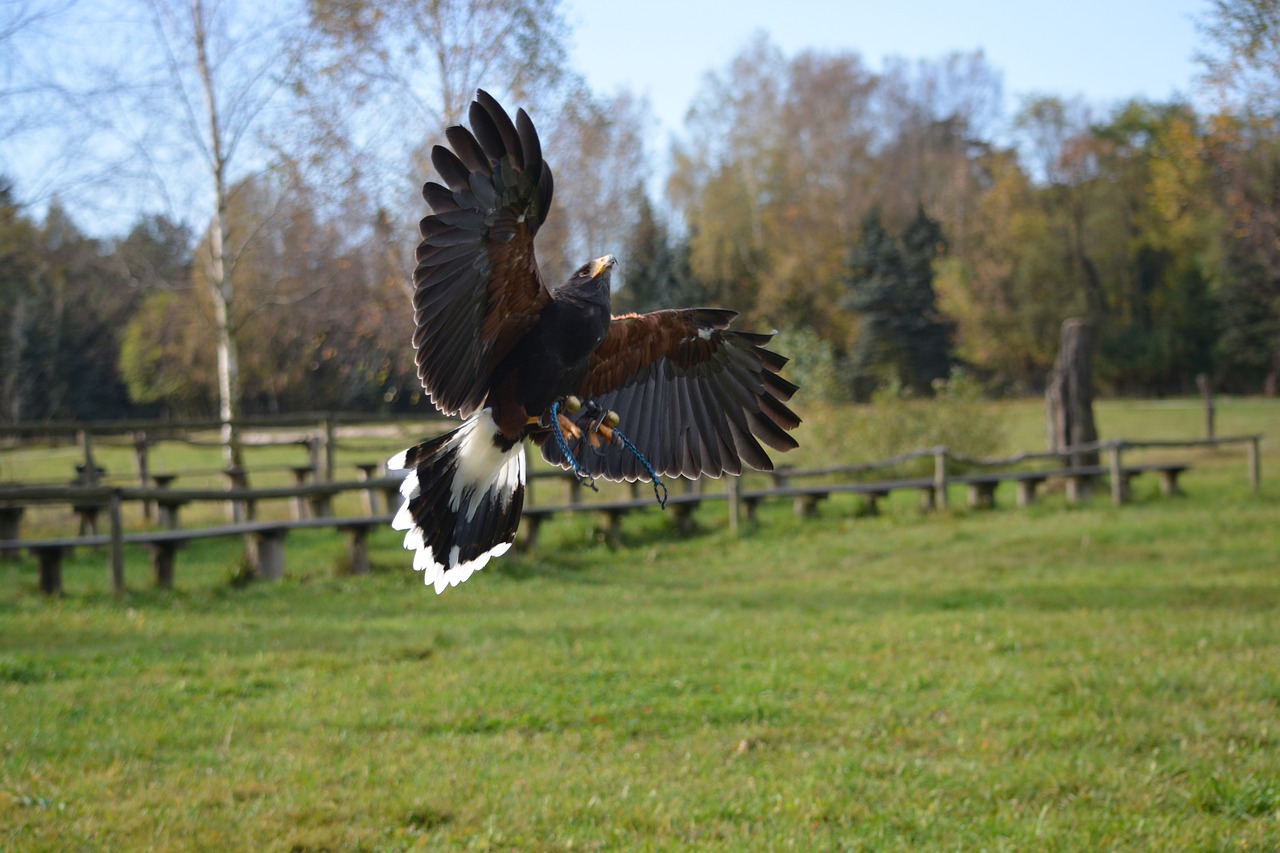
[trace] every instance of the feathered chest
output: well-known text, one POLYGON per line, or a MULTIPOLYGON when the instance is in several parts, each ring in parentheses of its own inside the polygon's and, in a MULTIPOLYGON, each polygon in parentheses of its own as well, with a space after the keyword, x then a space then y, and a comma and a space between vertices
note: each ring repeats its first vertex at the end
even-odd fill
POLYGON ((541 322, 544 343, 557 353, 565 366, 575 366, 586 361, 606 336, 611 320, 611 313, 608 299, 592 298, 592 294, 564 293, 557 290, 542 317, 541 322))

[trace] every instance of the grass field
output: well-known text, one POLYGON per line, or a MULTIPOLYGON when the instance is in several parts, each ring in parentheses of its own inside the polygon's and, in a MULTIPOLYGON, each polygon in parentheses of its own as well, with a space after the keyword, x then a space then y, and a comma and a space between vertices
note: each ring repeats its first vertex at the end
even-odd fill
MULTIPOLYGON (((622 548, 606 549, 586 518, 547 525, 536 552, 505 557, 443 597, 422 587, 392 531, 375 537, 371 577, 335 576, 343 541, 334 533, 293 534, 289 541, 290 578, 281 584, 232 585, 240 550, 235 542, 195 542, 181 554, 175 592, 149 590, 145 553, 128 553, 129 595, 110 597, 103 555, 79 554, 66 568, 64 599, 40 597, 31 560, 0 565, 0 850, 129 849, 876 850, 1280 849, 1280 454, 1280 404, 1246 400, 1221 403, 1218 432, 1268 432, 1262 494, 1248 492, 1242 451, 1166 452, 1192 461, 1184 497, 1161 498, 1154 482, 1135 481, 1135 502, 1117 511, 1103 500, 1069 509, 1055 493, 1030 509, 920 514, 913 494, 891 500, 880 518, 856 517, 854 500, 831 499, 813 520, 797 521, 785 505, 763 507, 757 529, 730 536, 718 507, 700 511, 701 533, 678 539, 657 510, 627 519, 622 548)), ((1154 438, 1197 435, 1200 415, 1191 403, 1100 405, 1104 437, 1154 438)), ((1041 444, 1036 404, 1003 402, 997 408, 1011 450, 1041 444)))

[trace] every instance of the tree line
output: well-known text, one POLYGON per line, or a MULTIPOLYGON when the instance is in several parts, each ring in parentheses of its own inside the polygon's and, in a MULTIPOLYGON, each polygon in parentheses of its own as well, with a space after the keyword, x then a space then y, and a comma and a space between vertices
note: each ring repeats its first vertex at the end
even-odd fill
POLYGON ((601 97, 566 67, 568 30, 559 0, 318 0, 294 5, 148 0, 115 25, 157 48, 128 63, 105 44, 76 74, 28 60, 43 33, 59 31, 36 13, 0 29, 13 85, 0 92, 5 162, 46 151, 45 184, 0 182, 0 420, 319 410, 397 410, 421 402, 412 356, 408 281, 430 145, 460 116, 477 85, 532 112, 557 179, 557 207, 539 237, 540 261, 554 283, 583 259, 612 251, 623 259, 615 311, 700 304, 734 306, 746 325, 783 329, 777 348, 794 357, 792 371, 813 398, 860 398, 885 385, 927 393, 959 368, 999 393, 1041 390, 1066 317, 1084 317, 1096 326, 1098 379, 1111 394, 1188 392, 1202 373, 1229 391, 1275 393, 1280 367, 1280 14, 1266 0, 1214 0, 1202 22, 1200 100, 1132 101, 1101 110, 1054 94, 1028 97, 1006 118, 1000 73, 979 52, 870 68, 856 52, 782 52, 763 34, 702 81, 661 191, 650 171, 648 108, 627 91, 601 97), (135 197, 151 199, 122 234, 90 234, 82 224, 135 197))

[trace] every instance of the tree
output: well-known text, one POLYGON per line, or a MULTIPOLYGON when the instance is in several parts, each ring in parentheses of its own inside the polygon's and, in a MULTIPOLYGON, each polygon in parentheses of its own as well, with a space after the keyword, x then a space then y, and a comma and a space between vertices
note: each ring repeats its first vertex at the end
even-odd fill
MULTIPOLYGON (((567 72, 567 32, 561 0, 308 0, 305 21, 320 42, 313 73, 299 82, 309 93, 316 88, 320 114, 315 116, 329 134, 340 139, 349 159, 357 162, 356 178, 375 209, 386 209, 406 223, 417 222, 421 198, 404 188, 422 184, 430 170, 430 150, 447 127, 463 118, 476 89, 481 86, 500 99, 519 103, 538 119, 541 132, 548 132, 546 117, 558 110, 564 90, 573 91, 575 82, 567 72), (319 91, 325 81, 331 84, 327 92, 319 91)), ((406 255, 411 255, 416 233, 407 228, 402 236, 406 255)))
POLYGON ((858 337, 850 359, 855 398, 864 398, 876 385, 889 380, 923 393, 931 393, 934 381, 947 379, 954 361, 953 350, 954 324, 938 313, 933 282, 933 264, 946 247, 940 225, 921 210, 905 230, 900 241, 892 238, 885 228, 877 211, 864 218, 862 241, 850 251, 847 308, 859 316, 858 337))
POLYGON ((674 307, 694 307, 704 301, 689 268, 687 243, 673 244, 668 228, 656 216, 647 195, 640 195, 639 216, 626 247, 627 263, 623 270, 624 284, 614 297, 615 312, 630 311, 640 313, 674 307))
POLYGON ((164 207, 174 221, 194 221, 206 238, 195 261, 202 271, 215 317, 216 372, 227 465, 240 464, 239 442, 235 424, 240 410, 239 354, 230 329, 237 295, 231 285, 237 258, 228 248, 233 240, 226 215, 234 188, 246 176, 281 166, 284 138, 297 130, 298 69, 311 48, 302 3, 256 4, 243 0, 135 0, 126 11, 99 20, 78 16, 71 32, 85 40, 73 72, 51 68, 48 88, 59 93, 46 107, 84 162, 67 176, 66 195, 80 209, 108 212, 113 204, 152 210, 164 207), (86 185, 74 180, 85 172, 106 178, 86 185))
POLYGON ((115 366, 120 332, 138 303, 141 294, 116 275, 103 242, 84 235, 57 201, 50 206, 43 222, 36 224, 18 214, 12 203, 0 204, 0 296, 0 320, 3 324, 0 351, 2 417, 7 419, 92 418, 117 415, 127 406, 127 396, 115 366))
POLYGON ((624 89, 610 98, 598 98, 581 88, 563 104, 559 112, 548 117, 551 128, 543 138, 544 148, 556 178, 554 212, 538 234, 539 263, 550 281, 560 283, 584 260, 611 253, 620 257, 622 277, 629 275, 628 238, 640 219, 650 161, 644 143, 645 131, 652 121, 647 103, 624 89))
POLYGON ((937 283, 940 307, 957 321, 957 354, 987 377, 994 385, 1010 385, 1025 394, 1042 389, 1044 375, 1054 358, 1053 344, 1064 308, 1062 268, 1046 212, 1035 195, 1037 191, 1012 150, 991 150, 978 163, 986 189, 974 207, 971 222, 971 236, 964 250, 940 261, 937 283))
POLYGON ((23 418, 26 398, 23 376, 22 362, 31 328, 31 319, 36 309, 40 264, 36 250, 37 240, 36 228, 22 212, 13 198, 13 186, 6 180, 0 178, 0 421, 16 421, 23 418))
POLYGON ((1275 0, 1211 0, 1209 11, 1198 22, 1198 29, 1207 42, 1197 57, 1204 69, 1203 83, 1218 99, 1222 111, 1275 117, 1280 114, 1280 4, 1275 0))
POLYGON ((353 93, 384 116, 380 129, 409 134, 415 148, 423 135, 430 136, 462 118, 477 86, 491 86, 501 80, 501 94, 527 104, 562 80, 566 64, 566 27, 560 0, 312 0, 309 5, 310 24, 325 38, 332 51, 328 71, 354 79, 353 93), (397 128, 394 122, 409 121, 397 128))
POLYGON ((1191 389, 1196 375, 1212 371, 1212 351, 1219 313, 1211 294, 1213 232, 1216 226, 1206 145, 1198 118, 1186 103, 1153 104, 1135 101, 1120 105, 1107 120, 1090 131, 1097 144, 1098 178, 1092 190, 1095 212, 1090 240, 1097 248, 1098 266, 1103 278, 1107 310, 1099 323, 1098 375, 1112 391, 1123 393, 1174 393, 1191 389))
POLYGON ((1222 357, 1235 376, 1260 383, 1272 395, 1280 388, 1280 140, 1280 4, 1276 0, 1214 0, 1199 27, 1208 44, 1199 57, 1205 70, 1204 84, 1218 100, 1218 113, 1214 116, 1210 142, 1214 162, 1218 200, 1224 216, 1220 296, 1223 308, 1224 332, 1220 345, 1222 357))

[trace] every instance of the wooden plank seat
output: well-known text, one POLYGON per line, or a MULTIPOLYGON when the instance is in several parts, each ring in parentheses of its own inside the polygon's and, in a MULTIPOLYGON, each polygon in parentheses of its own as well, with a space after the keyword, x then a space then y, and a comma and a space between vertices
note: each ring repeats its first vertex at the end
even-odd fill
POLYGON ((756 522, 756 507, 761 501, 780 498, 792 500, 795 513, 799 517, 810 517, 815 514, 817 504, 834 494, 857 494, 863 497, 865 512, 869 515, 876 515, 879 511, 878 503, 894 490, 913 489, 922 491, 922 506, 932 506, 934 483, 931 479, 919 478, 879 482, 822 484, 779 487, 757 490, 744 491, 739 499, 746 508, 748 522, 756 522))
POLYGON ((62 593, 61 565, 63 558, 77 547, 90 547, 99 548, 110 544, 110 536, 102 534, 90 536, 62 537, 34 540, 15 539, 6 544, 15 551, 27 550, 36 557, 39 568, 39 584, 42 592, 49 595, 57 595, 62 593))
POLYGON ((1013 482, 1017 489, 1017 506, 1024 507, 1035 502, 1037 489, 1054 473, 1041 471, 1005 471, 982 474, 963 475, 950 478, 949 482, 964 485, 967 491, 967 505, 973 509, 990 509, 995 507, 995 489, 1002 482, 1013 482))
MULTIPOLYGON (((124 545, 141 545, 151 548, 154 582, 161 588, 172 588, 177 551, 192 540, 233 536, 245 536, 246 549, 255 577, 271 580, 283 579, 284 573, 284 541, 289 531, 299 529, 334 528, 347 534, 350 571, 355 574, 367 573, 369 569, 367 538, 371 530, 390 526, 389 516, 362 516, 343 518, 314 518, 280 521, 255 521, 200 528, 159 530, 126 534, 120 538, 124 545)), ((34 540, 17 540, 7 543, 8 548, 28 550, 36 557, 40 568, 40 589, 47 594, 60 594, 62 590, 61 571, 62 559, 78 547, 101 547, 111 544, 107 534, 34 540)))
MULTIPOLYGON (((650 495, 649 497, 616 501, 588 502, 546 506, 525 506, 522 517, 520 546, 527 549, 536 545, 542 522, 558 514, 588 511, 594 512, 602 517, 605 540, 612 548, 621 544, 621 522, 623 517, 631 512, 657 506, 657 501, 650 495)), ((708 500, 723 500, 727 497, 722 493, 701 494, 695 493, 669 494, 666 505, 667 509, 672 511, 675 524, 682 533, 692 532, 695 528, 693 512, 701 502, 708 500)))
POLYGON ((1156 463, 1151 464, 1132 466, 1126 466, 1124 470, 1127 475, 1134 476, 1143 473, 1154 473, 1158 477, 1162 494, 1167 495, 1183 494, 1177 480, 1190 466, 1186 464, 1174 463, 1156 463))
MULTIPOLYGON (((1109 468, 1101 466, 1082 467, 1044 471, 1009 471, 957 476, 952 478, 948 482, 965 485, 968 493, 968 506, 973 509, 991 509, 995 507, 995 489, 1000 483, 1011 482, 1017 486, 1017 505, 1024 508, 1035 501, 1037 488, 1050 479, 1062 479, 1066 485, 1066 495, 1068 503, 1076 503, 1088 498, 1096 481, 1110 474, 1109 468)), ((1156 473, 1160 479, 1162 493, 1168 495, 1179 494, 1178 477, 1190 466, 1177 463, 1159 463, 1143 465, 1125 466, 1121 469, 1121 493, 1127 496, 1131 479, 1146 473, 1156 473)))

